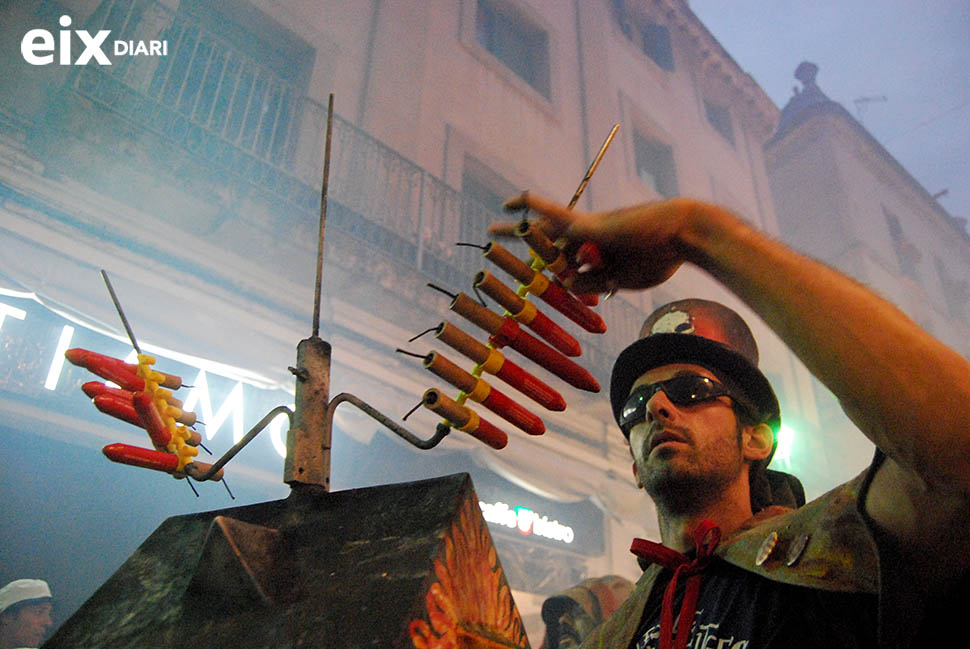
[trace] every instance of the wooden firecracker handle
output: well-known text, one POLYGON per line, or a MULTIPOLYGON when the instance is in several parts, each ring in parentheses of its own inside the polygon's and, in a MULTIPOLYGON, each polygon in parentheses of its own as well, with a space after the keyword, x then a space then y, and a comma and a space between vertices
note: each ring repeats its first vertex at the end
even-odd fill
POLYGON ((495 242, 490 242, 485 245, 483 256, 513 277, 523 285, 529 285, 533 280, 537 272, 506 249, 495 242))
POLYGON ((435 337, 472 360, 476 363, 481 364, 489 357, 489 348, 473 338, 468 334, 449 322, 445 321, 440 323, 436 330, 435 337))
POLYGON ((490 334, 494 334, 500 330, 504 322, 504 318, 479 304, 472 298, 464 293, 459 293, 452 302, 451 309, 483 329, 490 334))
POLYGON ((460 390, 469 393, 474 390, 479 380, 471 374, 467 372, 437 352, 431 352, 425 358, 423 362, 424 367, 460 390))
POLYGON ((426 391, 422 398, 423 405, 445 419, 459 429, 470 434, 493 448, 501 450, 509 443, 507 434, 480 417, 470 409, 461 405, 444 395, 437 389, 432 388, 426 391))
POLYGON ((497 278, 486 270, 482 270, 477 273, 473 281, 474 286, 481 289, 496 301, 511 314, 515 316, 522 312, 526 305, 526 301, 504 284, 497 278))

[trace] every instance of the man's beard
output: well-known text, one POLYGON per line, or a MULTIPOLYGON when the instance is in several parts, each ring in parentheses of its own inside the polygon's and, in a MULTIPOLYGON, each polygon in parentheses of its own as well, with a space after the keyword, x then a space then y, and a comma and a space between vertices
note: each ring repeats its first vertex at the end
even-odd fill
MULTIPOLYGON (((698 451, 690 442, 693 438, 688 431, 679 433, 688 440, 689 449, 676 449, 675 454, 689 453, 693 455, 692 462, 682 462, 682 458, 672 457, 668 460, 655 458, 651 461, 650 455, 654 449, 644 449, 643 459, 637 463, 637 471, 644 489, 661 509, 671 513, 688 514, 700 511, 721 498, 727 486, 736 479, 741 470, 740 448, 732 447, 731 452, 737 452, 736 462, 702 461, 706 459, 697 457, 698 451)), ((652 434, 646 437, 645 443, 652 438, 652 434)))

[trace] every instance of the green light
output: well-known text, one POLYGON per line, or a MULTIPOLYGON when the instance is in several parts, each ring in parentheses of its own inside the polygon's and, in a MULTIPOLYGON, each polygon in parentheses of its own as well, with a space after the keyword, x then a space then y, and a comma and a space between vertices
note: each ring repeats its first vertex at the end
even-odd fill
POLYGON ((780 462, 786 467, 790 467, 792 447, 794 442, 795 434, 794 430, 783 424, 780 428, 777 434, 777 446, 773 458, 773 462, 780 462))

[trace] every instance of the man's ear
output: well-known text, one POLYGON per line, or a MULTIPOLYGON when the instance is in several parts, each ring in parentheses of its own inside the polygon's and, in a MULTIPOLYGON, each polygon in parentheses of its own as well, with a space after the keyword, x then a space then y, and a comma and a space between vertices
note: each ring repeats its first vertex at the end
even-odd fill
POLYGON ((773 432, 770 427, 764 423, 745 427, 742 436, 742 450, 745 459, 754 461, 766 459, 770 455, 774 440, 773 432))
POLYGON ((636 485, 638 489, 642 489, 643 486, 639 478, 638 473, 636 462, 634 461, 632 464, 632 471, 635 481, 636 485))

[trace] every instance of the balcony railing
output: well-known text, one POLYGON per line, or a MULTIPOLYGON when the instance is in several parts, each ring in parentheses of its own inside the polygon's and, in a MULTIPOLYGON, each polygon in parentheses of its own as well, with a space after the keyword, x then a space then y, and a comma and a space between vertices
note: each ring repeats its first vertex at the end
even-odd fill
MULTIPOLYGON (((168 47, 168 55, 152 57, 115 57, 112 66, 98 69, 125 86, 138 90, 155 107, 164 107, 194 127, 261 160, 286 162, 292 154, 297 134, 294 114, 302 92, 295 73, 285 74, 273 68, 287 69, 283 65, 267 66, 255 55, 225 37, 215 18, 203 19, 206 10, 175 11, 153 0, 105 0, 88 21, 89 29, 110 29, 113 39, 131 41, 164 40, 168 47)), ((166 125, 173 120, 168 112, 155 113, 166 117, 166 125)))
MULTIPOLYGON (((319 207, 319 186, 326 128, 326 107, 307 97, 293 84, 192 19, 152 1, 106 1, 92 17, 89 28, 107 28, 128 40, 168 37, 171 62, 141 60, 117 67, 83 66, 70 78, 70 91, 181 148, 204 165, 253 186, 276 203, 278 213, 313 219, 319 207)), ((467 196, 344 119, 335 116, 328 224, 364 241, 381 253, 424 274, 429 280, 454 289, 464 288, 484 263, 475 250, 455 246, 456 241, 483 243, 488 223, 502 216, 495 210, 467 196)), ((625 342, 633 340, 644 316, 624 300, 613 300, 599 308, 614 333, 609 339, 625 342)), ((618 349, 610 348, 602 336, 579 335, 584 347, 584 363, 603 383, 618 349)))

